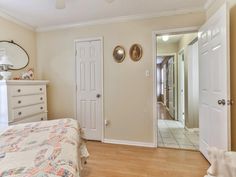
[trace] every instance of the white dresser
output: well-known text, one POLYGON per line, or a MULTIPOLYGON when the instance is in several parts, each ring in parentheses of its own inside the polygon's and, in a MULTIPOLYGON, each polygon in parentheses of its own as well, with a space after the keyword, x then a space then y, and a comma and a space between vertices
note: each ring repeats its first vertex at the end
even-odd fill
POLYGON ((7 126, 21 123, 34 122, 38 121, 47 120, 47 104, 46 85, 50 82, 46 81, 34 80, 35 81, 21 80, 1 80, 0 83, 0 128, 8 127, 7 126))

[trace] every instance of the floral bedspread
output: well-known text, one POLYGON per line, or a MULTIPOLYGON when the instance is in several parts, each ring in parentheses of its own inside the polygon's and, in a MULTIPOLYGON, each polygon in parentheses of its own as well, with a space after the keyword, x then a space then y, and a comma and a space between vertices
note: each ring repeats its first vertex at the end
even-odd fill
POLYGON ((61 119, 59 120, 45 121, 33 123, 21 124, 10 127, 0 135, 0 177, 80 177, 80 170, 82 166, 82 158, 88 158, 88 153, 86 147, 82 140, 80 128, 76 120, 70 119, 61 119))

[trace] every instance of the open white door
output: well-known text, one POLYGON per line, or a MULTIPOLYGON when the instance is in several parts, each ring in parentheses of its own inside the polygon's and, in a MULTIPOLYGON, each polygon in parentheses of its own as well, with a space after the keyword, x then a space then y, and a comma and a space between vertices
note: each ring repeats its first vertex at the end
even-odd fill
POLYGON ((229 102, 230 98, 229 53, 229 18, 227 6, 225 3, 205 24, 200 30, 199 45, 199 76, 200 96, 199 115, 200 137, 200 150, 208 160, 208 156, 207 151, 208 147, 216 147, 220 149, 226 150, 230 150, 231 146, 230 137, 230 106, 229 102))
POLYGON ((84 132, 86 139, 93 140, 102 140, 102 122, 103 124, 102 117, 102 40, 89 40, 87 41, 77 41, 76 44, 77 56, 76 54, 77 86, 77 118, 84 132))

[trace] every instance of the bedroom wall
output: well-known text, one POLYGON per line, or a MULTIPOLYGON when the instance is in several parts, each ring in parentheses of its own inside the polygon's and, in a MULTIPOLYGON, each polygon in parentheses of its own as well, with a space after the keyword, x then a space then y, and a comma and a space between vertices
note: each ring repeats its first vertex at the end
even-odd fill
POLYGON ((40 79, 46 79, 50 80, 50 84, 48 88, 48 95, 49 117, 53 119, 65 117, 74 117, 75 109, 75 74, 74 39, 104 36, 104 117, 112 122, 105 130, 105 139, 124 140, 151 143, 153 142, 153 102, 152 98, 153 88, 153 70, 152 31, 173 28, 179 28, 202 25, 205 19, 205 13, 190 13, 190 14, 156 18, 154 19, 137 20, 128 22, 107 24, 83 27, 64 29, 45 32, 41 32, 37 34, 37 45, 38 55, 37 66, 40 79), (112 54, 113 48, 117 45, 123 45, 127 51, 133 43, 140 43, 143 47, 143 58, 138 62, 132 62, 128 56, 121 65, 113 61, 112 54), (146 78, 145 74, 146 69, 150 71, 151 76, 146 78))
POLYGON ((25 69, 17 71, 13 71, 13 77, 17 76, 29 68, 34 68, 34 69, 36 73, 36 33, 33 31, 15 23, 5 19, 0 16, 0 40, 12 40, 17 43, 21 45, 27 52, 29 54, 30 60, 29 64, 25 69))

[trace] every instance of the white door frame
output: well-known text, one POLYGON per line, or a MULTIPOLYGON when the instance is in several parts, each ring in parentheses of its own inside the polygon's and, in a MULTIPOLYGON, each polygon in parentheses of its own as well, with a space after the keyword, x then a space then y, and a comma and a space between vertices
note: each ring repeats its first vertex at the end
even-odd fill
MULTIPOLYGON (((177 96, 177 92, 178 94, 177 89, 178 83, 176 82, 177 80, 177 54, 175 53, 159 53, 158 52, 157 57, 160 56, 160 57, 163 56, 174 56, 174 71, 175 71, 174 75, 175 79, 174 77, 175 81, 175 88, 174 93, 175 91, 175 96, 177 96)), ((175 113, 174 117, 175 115, 174 119, 178 119, 177 118, 178 113, 177 115, 178 109, 178 107, 176 110, 177 103, 177 99, 175 99, 175 113)))
POLYGON ((102 130, 101 141, 104 142, 105 131, 104 128, 105 128, 104 125, 104 68, 104 41, 103 37, 92 37, 90 38, 83 38, 75 39, 74 41, 74 45, 75 63, 75 93, 76 97, 75 102, 75 114, 76 120, 78 120, 77 115, 77 105, 78 107, 77 98, 77 87, 78 89, 77 82, 77 70, 76 65, 77 67, 77 62, 76 58, 77 52, 76 46, 77 42, 95 41, 96 40, 101 41, 101 96, 101 109, 102 123, 102 130))
POLYGON ((167 29, 163 30, 155 31, 152 32, 152 37, 153 55, 153 93, 153 141, 154 147, 157 147, 158 145, 157 141, 158 135, 158 128, 157 113, 157 109, 156 93, 157 85, 156 76, 157 70, 156 66, 157 48, 157 38, 156 40, 157 35, 174 34, 178 34, 189 33, 198 32, 198 31, 200 28, 200 26, 195 26, 191 27, 181 28, 167 29))
MULTIPOLYGON (((181 54, 183 54, 184 56, 183 66, 184 68, 182 68, 184 73, 184 99, 183 97, 184 104, 181 106, 184 106, 183 109, 184 107, 184 121, 182 122, 185 128, 185 114, 186 116, 185 112, 185 102, 186 104, 185 97, 186 99, 185 94, 185 58, 184 48, 182 49, 180 49, 178 53, 178 59, 179 59, 181 54)), ((179 72, 181 61, 178 60, 178 82, 177 80, 178 84, 178 92, 177 90, 178 98, 178 119, 177 119, 179 122, 179 117, 180 111, 182 112, 179 108, 181 96, 181 92, 179 88, 180 86, 180 82, 179 78, 180 74, 179 72)))

